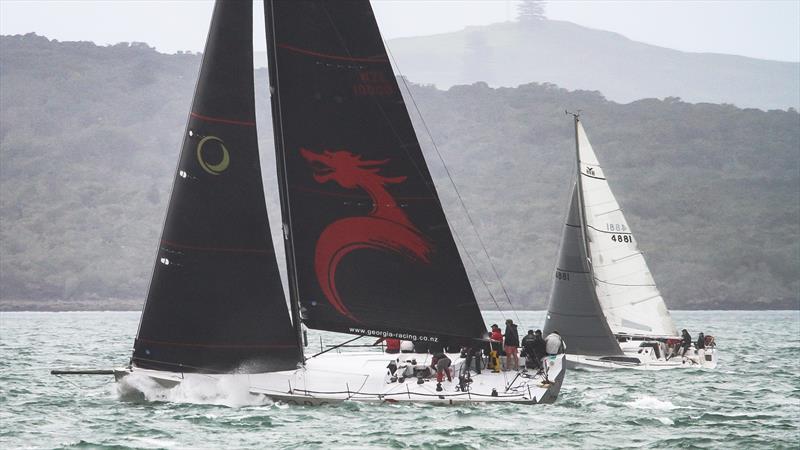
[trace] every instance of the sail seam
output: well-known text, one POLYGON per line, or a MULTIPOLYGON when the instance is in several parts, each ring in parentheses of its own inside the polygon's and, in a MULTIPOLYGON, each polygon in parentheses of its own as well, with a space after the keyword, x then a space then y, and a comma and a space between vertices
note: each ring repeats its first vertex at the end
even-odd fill
POLYGON ((618 286, 629 287, 654 287, 657 285, 653 284, 625 284, 615 283, 599 279, 599 278, 595 277, 594 280, 606 284, 618 286))
MULTIPOLYGON (((617 208, 607 211, 594 214, 595 217, 610 214, 614 212, 621 211, 621 208, 617 207, 617 208)), ((589 207, 595 208, 599 207, 598 206, 603 204, 604 203, 599 203, 591 206, 589 207)), ((603 202, 606 203, 613 203, 610 201, 608 202, 603 202)))
POLYGON ((589 175, 582 172, 581 171, 581 175, 591 178, 592 178, 600 180, 606 180, 606 178, 589 175))
POLYGON ((624 256, 620 258, 612 259, 612 263, 616 263, 626 259, 634 257, 638 255, 642 255, 644 253, 640 251, 638 251, 629 255, 624 256))
POLYGON ((661 295, 662 294, 658 293, 657 294, 643 299, 631 302, 630 303, 631 305, 635 305, 641 303, 649 301, 656 298, 661 297, 661 295))
POLYGON ((630 232, 612 231, 610 231, 598 229, 590 225, 587 225, 587 227, 592 229, 593 230, 601 233, 612 234, 624 234, 631 235, 634 233, 630 232))

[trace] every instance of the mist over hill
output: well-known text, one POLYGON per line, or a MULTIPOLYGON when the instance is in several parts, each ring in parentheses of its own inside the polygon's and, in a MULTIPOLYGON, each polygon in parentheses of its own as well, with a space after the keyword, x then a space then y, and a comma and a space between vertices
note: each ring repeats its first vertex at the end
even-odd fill
MULTIPOLYGON (((463 211, 413 104, 417 104, 516 308, 544 308, 549 290, 574 167, 573 124, 563 109, 582 109, 586 130, 670 308, 798 308, 800 285, 800 117, 796 111, 740 109, 730 105, 692 104, 673 98, 617 104, 592 91, 569 91, 552 84, 529 83, 515 88, 493 88, 478 82, 444 90, 412 84, 409 107, 449 217, 478 267, 466 262, 479 299, 488 309, 495 306, 479 278, 484 277, 501 306, 508 306, 463 211)), ((36 35, 0 37, 0 308, 12 308, 22 300, 44 307, 95 304, 102 309, 118 299, 144 300, 200 58, 199 54, 164 55, 141 43, 101 47, 85 42, 55 42, 36 35)), ((262 164, 274 239, 279 240, 279 216, 265 69, 255 71, 262 164)))
POLYGON ((471 27, 455 32, 426 36, 392 39, 388 45, 403 74, 415 82, 435 84, 439 88, 482 81, 492 86, 515 86, 532 82, 550 82, 568 89, 586 89, 600 91, 608 99, 619 102, 629 102, 643 98, 679 97, 691 102, 731 103, 741 107, 772 109, 800 108, 800 63, 772 61, 731 55, 684 52, 634 41, 616 33, 588 28, 570 22, 544 19, 524 22, 507 22, 471 27))

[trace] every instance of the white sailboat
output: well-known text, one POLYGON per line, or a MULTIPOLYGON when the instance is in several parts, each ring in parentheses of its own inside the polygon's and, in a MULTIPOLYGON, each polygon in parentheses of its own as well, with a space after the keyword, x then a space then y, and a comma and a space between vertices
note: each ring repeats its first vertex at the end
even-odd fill
POLYGON ((130 365, 112 372, 124 390, 137 387, 131 380, 142 377, 167 388, 196 383, 244 386, 249 393, 291 403, 321 404, 345 401, 465 403, 498 402, 551 403, 557 398, 565 372, 563 355, 546 357, 544 372, 471 372, 459 351, 445 353, 452 362, 451 374, 436 381, 431 375, 433 353, 331 352, 308 356, 303 352, 304 327, 367 336, 423 341, 448 350, 487 345, 485 326, 419 146, 368 1, 331 2, 265 0, 273 122, 289 283, 289 309, 283 294, 267 220, 255 130, 252 59, 252 1, 217 1, 151 281, 130 365))
POLYGON ((575 127, 577 175, 572 191, 569 210, 563 233, 545 324, 545 334, 557 330, 567 342, 567 358, 570 365, 615 368, 620 367, 650 370, 692 367, 714 368, 717 363, 717 352, 711 336, 701 344, 692 343, 685 351, 678 333, 625 216, 611 189, 577 114, 573 114, 575 127))

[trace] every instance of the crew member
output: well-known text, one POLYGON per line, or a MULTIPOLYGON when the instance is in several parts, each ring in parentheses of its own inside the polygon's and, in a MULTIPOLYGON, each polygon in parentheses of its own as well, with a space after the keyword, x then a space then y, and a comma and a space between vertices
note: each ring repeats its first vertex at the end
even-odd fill
POLYGON ((452 363, 450 359, 446 354, 442 353, 438 353, 432 357, 432 362, 431 367, 435 368, 436 372, 436 376, 437 382, 441 383, 445 375, 446 375, 448 382, 451 382, 452 380, 449 369, 452 363))
POLYGON ((491 343, 491 349, 499 353, 502 344, 503 338, 502 332, 497 324, 492 324, 491 327, 490 337, 491 343))
POLYGON ((513 360, 514 370, 519 370, 519 365, 518 348, 520 343, 517 329, 517 325, 513 323, 512 319, 507 319, 504 339, 504 350, 506 354, 506 368, 508 369, 513 360))
POLYGON ((535 339, 535 335, 533 330, 528 330, 526 335, 522 338, 521 345, 522 349, 521 356, 531 359, 533 358, 533 342, 535 339))
POLYGON ((377 345, 384 341, 386 345, 385 351, 386 353, 395 354, 400 352, 400 347, 401 343, 399 339, 392 338, 388 337, 382 337, 375 342, 374 345, 377 345))
POLYGON ((692 344, 692 340, 691 336, 686 329, 682 329, 682 351, 681 356, 684 356, 686 352, 692 344))
POLYGON ((557 330, 556 329, 545 338, 545 347, 547 355, 551 356, 563 353, 566 351, 566 345, 563 339, 557 330))
POLYGON ((547 353, 546 348, 546 343, 542 335, 542 331, 538 328, 535 332, 535 339, 533 343, 533 352, 536 363, 536 365, 539 369, 543 369, 541 359, 545 357, 547 353))
POLYGON ((699 332, 698 338, 695 344, 696 350, 705 349, 705 337, 703 332, 699 332))
POLYGON ((464 364, 464 367, 468 373, 472 361, 476 362, 475 363, 475 370, 476 374, 480 374, 481 372, 482 359, 481 354, 481 348, 473 344, 466 351, 466 356, 464 364))
POLYGON ((493 373, 499 373, 501 368, 500 359, 500 349, 502 345, 502 334, 497 324, 492 324, 490 335, 490 349, 487 368, 491 368, 493 373))

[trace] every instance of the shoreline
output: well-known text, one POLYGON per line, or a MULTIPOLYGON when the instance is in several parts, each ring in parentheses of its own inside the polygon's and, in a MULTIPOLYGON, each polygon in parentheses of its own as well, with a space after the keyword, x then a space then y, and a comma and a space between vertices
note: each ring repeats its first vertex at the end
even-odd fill
MULTIPOLYGON (((61 301, 44 303, 30 300, 18 301, 0 300, 0 313, 19 312, 141 312, 145 301, 137 300, 127 300, 115 299, 102 301, 61 301)), ((670 308, 670 312, 689 311, 746 312, 788 311, 800 312, 800 304, 792 308, 781 307, 752 309, 735 307, 721 308, 693 308, 689 309, 675 308, 670 308)), ((515 310, 519 312, 546 312, 546 309, 526 309, 515 310)), ((494 309, 483 309, 484 313, 497 311, 494 309)))
POLYGON ((134 311, 141 312, 145 300, 123 299, 93 300, 60 300, 52 301, 30 300, 10 300, 0 299, 0 312, 59 312, 82 311, 134 311))

